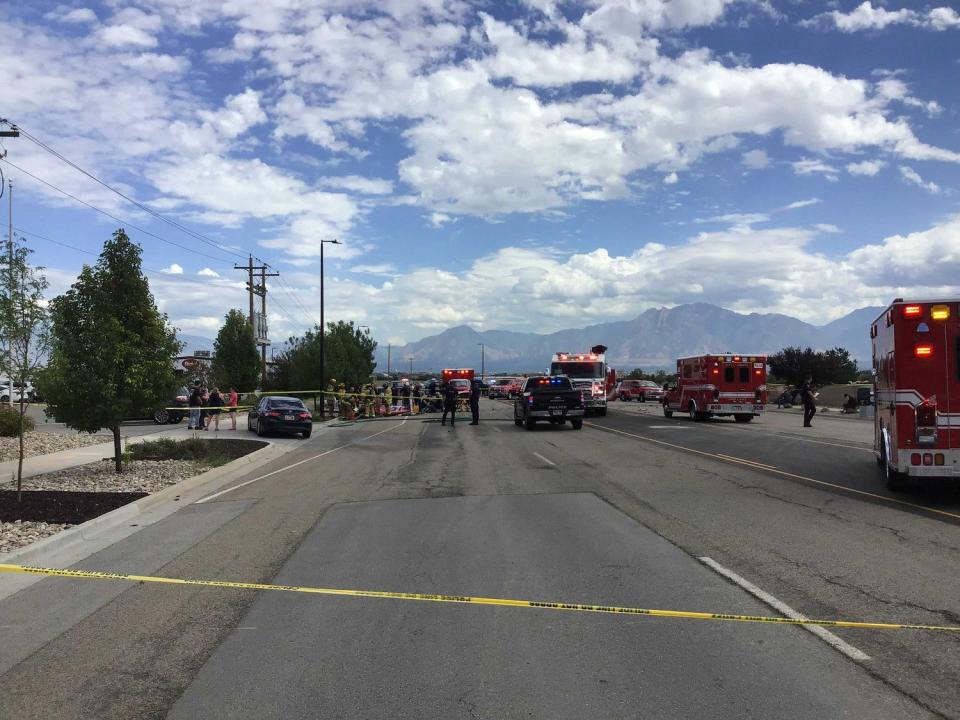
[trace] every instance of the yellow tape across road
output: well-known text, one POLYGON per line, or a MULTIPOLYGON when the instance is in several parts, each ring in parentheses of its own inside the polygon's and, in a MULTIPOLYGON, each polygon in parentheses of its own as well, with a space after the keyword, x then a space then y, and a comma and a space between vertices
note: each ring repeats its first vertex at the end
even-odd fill
POLYGON ((801 619, 685 611, 512 599, 366 590, 326 588, 194 579, 186 579, 78 570, 46 568, 8 564, 0 564, 0 572, 101 580, 107 580, 267 591, 274 591, 370 598, 543 609, 615 614, 642 615, 658 617, 699 620, 710 620, 791 625, 813 625, 831 627, 891 630, 917 630, 947 632, 960 632, 960 626, 944 626, 835 620, 801 619))

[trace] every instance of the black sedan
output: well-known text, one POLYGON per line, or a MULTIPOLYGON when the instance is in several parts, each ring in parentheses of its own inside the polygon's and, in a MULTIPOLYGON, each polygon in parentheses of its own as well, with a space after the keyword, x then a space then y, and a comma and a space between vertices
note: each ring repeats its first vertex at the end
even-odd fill
POLYGON ((300 399, 292 397, 270 396, 261 399, 248 413, 248 430, 256 432, 258 436, 263 436, 270 432, 300 433, 304 439, 309 438, 312 431, 312 416, 300 399))

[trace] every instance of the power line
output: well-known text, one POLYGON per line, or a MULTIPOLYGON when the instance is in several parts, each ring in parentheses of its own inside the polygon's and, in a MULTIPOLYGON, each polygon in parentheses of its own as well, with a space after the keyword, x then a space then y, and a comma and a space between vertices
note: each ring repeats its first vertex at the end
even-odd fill
POLYGON ((170 218, 158 212, 120 191, 77 164, 27 131, 21 126, 16 126, 22 135, 42 149, 56 157, 76 170, 117 195, 145 212, 200 241, 225 252, 241 257, 241 254, 226 248, 202 234, 189 228, 170 218))
MULTIPOLYGON (((207 281, 202 281, 150 268, 142 267, 143 271, 149 274, 172 280, 199 285, 209 288, 227 288, 239 291, 243 290, 231 284, 225 285, 221 285, 213 284, 207 281)), ((15 231, 20 233, 26 235, 89 255, 98 257, 98 253, 87 250, 16 226, 15 231)))
POLYGON ((144 234, 168 244, 198 255, 222 262, 232 262, 226 258, 214 256, 174 242, 122 219, 83 200, 24 169, 5 158, 0 158, 5 163, 37 181, 73 200, 113 220, 144 234))

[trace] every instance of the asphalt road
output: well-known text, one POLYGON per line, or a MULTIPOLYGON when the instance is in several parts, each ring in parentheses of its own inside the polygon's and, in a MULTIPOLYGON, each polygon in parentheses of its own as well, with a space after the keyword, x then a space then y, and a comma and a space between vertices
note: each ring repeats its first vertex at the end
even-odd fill
MULTIPOLYGON (((482 425, 381 421, 322 431, 295 452, 232 483, 237 489, 189 507, 78 566, 184 577, 413 592, 458 594, 768 615, 778 614, 697 559, 710 557, 807 616, 960 625, 960 529, 950 517, 886 500, 873 458, 856 439, 820 426, 815 437, 801 438, 769 417, 747 426, 666 420, 619 408, 581 430, 543 426, 530 433, 512 425, 505 405, 485 401, 482 425), (850 492, 863 487, 881 497, 850 492)), ((53 578, 42 581, 0 603, 0 627, 15 628, 16 650, 0 651, 0 716, 22 718, 367 717, 960 717, 960 636, 907 631, 836 630, 836 635, 870 658, 857 663, 805 630, 793 627, 310 595, 53 578)), ((953 511, 948 501, 931 507, 953 511)))

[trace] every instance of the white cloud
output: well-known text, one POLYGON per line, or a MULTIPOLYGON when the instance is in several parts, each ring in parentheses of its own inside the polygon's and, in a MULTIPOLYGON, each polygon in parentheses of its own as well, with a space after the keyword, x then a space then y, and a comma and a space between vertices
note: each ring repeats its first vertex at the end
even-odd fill
POLYGON ((713 24, 722 17, 727 7, 732 4, 733 0, 603 0, 593 3, 597 8, 583 18, 583 25, 588 29, 610 35, 642 36, 648 30, 672 29, 713 24))
POLYGON ((887 163, 882 160, 866 160, 860 162, 847 164, 846 168, 849 173, 854 175, 869 176, 875 176, 887 163))
POLYGON ((360 264, 350 267, 349 271, 354 273, 378 275, 396 275, 397 269, 392 263, 381 263, 379 264, 360 264))
POLYGON ((345 176, 326 176, 320 179, 319 186, 338 188, 364 195, 390 195, 394 189, 393 182, 385 179, 363 177, 355 175, 345 176))
POLYGON ((456 221, 451 216, 444 213, 436 212, 432 212, 429 218, 429 221, 432 226, 436 228, 442 227, 445 224, 456 221))
POLYGON ((217 278, 221 277, 220 274, 210 268, 204 268, 197 272, 197 275, 206 277, 217 278))
POLYGON ((185 272, 182 266, 176 263, 173 263, 167 267, 162 269, 162 272, 174 275, 181 275, 185 272))
POLYGON ((804 199, 806 200, 795 201, 779 209, 788 210, 798 209, 820 203, 822 201, 818 198, 804 199))
POLYGON ((830 181, 834 181, 838 180, 836 168, 818 159, 812 158, 805 158, 791 163, 795 174, 800 175, 807 175, 820 174, 830 181))
POLYGON ((133 46, 149 48, 156 47, 159 42, 154 37, 141 28, 122 24, 120 25, 111 25, 103 27, 98 34, 99 41, 108 47, 118 47, 133 46))
POLYGON ((65 6, 61 6, 54 11, 49 12, 43 17, 66 23, 75 24, 94 23, 98 23, 98 18, 95 12, 89 8, 76 8, 70 9, 65 6))
POLYGON ((676 172, 672 172, 663 177, 663 184, 668 185, 675 185, 678 181, 678 176, 676 172))
POLYGON ((825 223, 819 223, 814 225, 815 229, 822 233, 826 233, 833 234, 841 233, 842 231, 839 227, 833 224, 825 223))
POLYGON ((819 14, 802 23, 809 26, 830 27, 848 33, 869 30, 881 30, 893 25, 904 24, 939 31, 960 27, 960 15, 952 8, 944 6, 922 11, 906 8, 895 10, 888 10, 881 6, 874 7, 871 2, 867 0, 848 13, 835 10, 819 14))
POLYGON ((744 166, 750 169, 755 170, 763 169, 769 166, 770 162, 768 154, 763 150, 755 149, 742 154, 742 162, 744 166))
POLYGON ((243 93, 226 98, 224 105, 221 109, 214 111, 203 110, 198 113, 199 117, 216 131, 220 136, 230 139, 235 138, 254 126, 266 121, 267 117, 260 105, 260 94, 248 87, 243 93))
POLYGON ((899 170, 902 178, 909 183, 917 186, 933 194, 939 194, 942 188, 932 181, 927 182, 913 169, 907 166, 900 165, 899 170))

